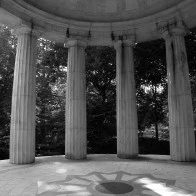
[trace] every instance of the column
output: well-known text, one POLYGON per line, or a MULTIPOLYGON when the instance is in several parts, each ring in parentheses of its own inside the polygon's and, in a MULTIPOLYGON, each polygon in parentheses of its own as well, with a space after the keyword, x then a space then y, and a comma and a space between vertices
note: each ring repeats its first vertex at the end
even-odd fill
POLYGON ((168 87, 168 95, 169 117, 170 143, 170 149, 171 159, 175 161, 194 161, 196 156, 195 151, 194 123, 193 116, 192 100, 188 66, 186 50, 184 37, 186 32, 182 26, 180 27, 172 28, 170 32, 166 31, 163 35, 165 39, 166 43, 166 53, 167 65, 168 87))
POLYGON ((35 93, 36 67, 36 43, 37 39, 36 35, 32 29, 27 27, 21 27, 14 30, 18 37, 18 42, 16 55, 14 75, 13 91, 12 96, 11 122, 10 137, 10 163, 19 164, 24 164, 31 163, 35 161, 35 93))
POLYGON ((118 41, 115 47, 116 49, 116 59, 117 69, 116 67, 117 75, 117 157, 126 159, 132 158, 138 155, 138 122, 137 115, 136 98, 135 83, 134 74, 134 70, 133 51, 134 41, 131 40, 127 41, 118 41))
POLYGON ((87 130, 86 119, 86 85, 85 62, 85 48, 86 44, 84 41, 76 40, 71 40, 67 42, 68 48, 68 62, 67 81, 66 104, 66 120, 65 143, 65 157, 69 159, 85 159, 87 155, 87 133, 86 128, 87 130))

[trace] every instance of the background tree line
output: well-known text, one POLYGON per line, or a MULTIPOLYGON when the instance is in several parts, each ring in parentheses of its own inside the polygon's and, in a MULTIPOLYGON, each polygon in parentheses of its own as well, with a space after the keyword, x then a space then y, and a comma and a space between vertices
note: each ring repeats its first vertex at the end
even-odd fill
MULTIPOLYGON (((165 50, 165 45, 164 40, 156 40, 137 44, 134 49, 135 72, 138 114, 139 136, 139 141, 140 153, 146 153, 169 154, 169 141, 167 95, 167 84, 165 50), (153 132, 150 137, 145 137, 146 130, 150 130, 153 132)), ((37 155, 41 155, 64 154, 65 110, 66 77, 67 65, 67 49, 61 44, 56 43, 42 39, 38 39, 38 54, 36 70, 36 80, 37 78, 36 91, 37 96, 36 105, 36 151, 37 155)), ((86 68, 87 90, 87 123, 88 153, 116 153, 116 73, 115 50, 111 47, 86 47, 86 68)), ((8 158, 9 144, 9 135, 11 107, 12 89, 15 57, 17 42, 16 38, 7 27, 1 25, 0 30, 0 90, 1 94, 0 99, 0 159, 8 158)), ((196 111, 196 31, 194 28, 190 34, 186 36, 187 51, 188 57, 193 99, 194 115, 196 111)))

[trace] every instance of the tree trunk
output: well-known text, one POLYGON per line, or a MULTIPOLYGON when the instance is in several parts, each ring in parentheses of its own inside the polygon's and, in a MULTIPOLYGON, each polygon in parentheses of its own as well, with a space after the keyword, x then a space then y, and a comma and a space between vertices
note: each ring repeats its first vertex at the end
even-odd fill
POLYGON ((159 132, 158 128, 158 124, 159 123, 155 122, 155 128, 156 138, 157 142, 159 139, 159 135, 158 130, 159 132))
POLYGON ((154 93, 154 100, 155 106, 154 110, 155 108, 154 115, 155 119, 154 117, 155 123, 155 127, 156 141, 160 140, 159 139, 158 127, 157 118, 157 88, 155 84, 154 93))

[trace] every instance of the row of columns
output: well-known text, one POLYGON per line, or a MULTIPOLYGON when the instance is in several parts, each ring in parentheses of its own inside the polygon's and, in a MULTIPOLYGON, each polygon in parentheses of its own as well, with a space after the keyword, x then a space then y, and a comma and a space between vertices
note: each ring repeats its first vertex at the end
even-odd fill
MULTIPOLYGON (((23 27, 16 31, 18 38, 18 42, 15 66, 12 102, 11 128, 10 133, 10 163, 19 164, 31 163, 35 161, 35 82, 36 74, 35 70, 36 60, 36 42, 38 35, 35 31, 29 28, 23 27)), ((188 68, 184 38, 185 32, 183 28, 176 28, 171 31, 166 31, 162 34, 166 42, 167 67, 168 73, 168 90, 170 143, 171 159, 177 161, 191 161, 195 160, 195 145, 193 127, 194 129, 193 118, 193 112, 188 68)), ((87 155, 86 95, 85 57, 85 50, 86 42, 79 40, 71 40, 67 42, 68 49, 68 62, 67 81, 66 104, 66 122, 65 145, 65 156, 69 159, 85 159, 87 155)), ((116 50, 117 90, 117 156, 120 158, 130 158, 138 156, 138 127, 134 70, 133 52, 134 42, 133 38, 128 40, 119 40, 115 45, 116 50)))

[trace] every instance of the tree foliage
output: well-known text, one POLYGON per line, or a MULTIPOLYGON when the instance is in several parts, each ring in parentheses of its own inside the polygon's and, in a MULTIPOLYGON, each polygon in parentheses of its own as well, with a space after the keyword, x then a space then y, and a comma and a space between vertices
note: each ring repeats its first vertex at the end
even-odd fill
POLYGON ((156 40, 154 41, 146 42, 137 44, 135 48, 135 60, 136 76, 137 98, 138 108, 139 130, 142 132, 147 128, 154 126, 156 131, 156 139, 159 140, 159 132, 158 128, 160 123, 166 123, 167 119, 167 88, 166 69, 165 48, 165 44, 163 40, 156 40))
POLYGON ((106 47, 88 47, 86 50, 86 66, 87 88, 87 118, 88 142, 88 149, 90 153, 108 153, 115 152, 116 147, 115 143, 116 129, 116 85, 115 52, 114 48, 106 47))
POLYGON ((190 31, 190 32, 185 38, 186 44, 188 61, 190 77, 191 85, 192 94, 193 108, 194 112, 194 116, 195 126, 196 124, 196 28, 195 28, 190 31))
POLYGON ((4 26, 1 26, 0 29, 0 94, 1 92, 0 101, 0 153, 3 157, 0 156, 0 158, 5 158, 8 156, 9 144, 9 140, 10 118, 11 110, 12 88, 13 81, 14 65, 15 61, 16 45, 16 39, 8 28, 4 26))
POLYGON ((40 39, 38 43, 39 52, 38 54, 37 73, 36 77, 37 77, 36 93, 37 95, 36 106, 37 110, 36 121, 36 137, 38 153, 45 153, 39 151, 47 147, 48 151, 59 147, 60 149, 59 153, 63 153, 64 149, 65 114, 65 98, 66 78, 67 56, 67 49, 61 44, 56 44, 43 39, 40 39))

